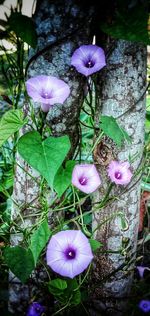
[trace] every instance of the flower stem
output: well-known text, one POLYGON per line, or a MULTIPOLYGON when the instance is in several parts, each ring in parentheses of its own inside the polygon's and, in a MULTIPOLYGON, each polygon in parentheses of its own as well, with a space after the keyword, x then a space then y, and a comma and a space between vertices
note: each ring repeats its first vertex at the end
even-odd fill
POLYGON ((102 201, 104 204, 106 202, 112 189, 114 185, 114 183, 110 183, 110 184, 107 191, 105 196, 103 200, 102 201))
POLYGON ((54 316, 58 314, 65 309, 70 305, 70 301, 72 297, 72 295, 69 299, 69 300, 66 305, 65 305, 60 309, 59 310, 52 314, 50 315, 53 316, 54 316))
POLYGON ((73 290, 74 292, 80 289, 80 288, 84 282, 88 275, 91 267, 91 264, 90 264, 85 275, 77 288, 73 290))
POLYGON ((110 221, 119 215, 118 214, 116 211, 113 215, 107 218, 98 225, 97 226, 94 230, 93 229, 92 236, 93 236, 96 230, 97 230, 103 225, 109 221, 110 221))
POLYGON ((80 200, 77 192, 76 191, 76 196, 79 204, 80 218, 81 221, 80 222, 81 226, 85 225, 84 224, 82 211, 80 203, 80 200))

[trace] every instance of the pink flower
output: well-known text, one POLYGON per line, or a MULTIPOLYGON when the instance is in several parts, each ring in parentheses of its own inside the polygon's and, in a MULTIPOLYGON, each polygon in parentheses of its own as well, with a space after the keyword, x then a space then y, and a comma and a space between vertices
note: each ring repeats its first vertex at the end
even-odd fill
POLYGON ((73 278, 77 275, 83 272, 88 266, 92 260, 93 256, 89 242, 87 237, 79 230, 68 230, 64 231, 61 231, 52 236, 48 245, 46 255, 47 260, 47 264, 51 267, 52 270, 61 275, 66 277, 73 278))
POLYGON ((125 162, 111 161, 108 167, 108 174, 112 182, 115 182, 115 184, 123 185, 127 185, 130 181, 132 177, 132 174, 129 168, 130 168, 130 166, 129 162, 125 162))
POLYGON ((72 184, 76 187, 81 191, 88 194, 93 192, 100 186, 101 182, 100 177, 94 164, 82 164, 80 165, 76 165, 73 170, 72 177, 72 184))
POLYGON ((98 45, 83 45, 74 51, 74 52, 71 59, 71 65, 73 65, 79 73, 84 74, 82 75, 88 76, 98 71, 104 67, 106 65, 105 56, 104 52, 102 48, 97 46, 98 45))
POLYGON ((64 81, 52 76, 40 75, 35 77, 34 77, 27 80, 26 85, 28 95, 36 102, 40 102, 41 104, 41 108, 44 112, 48 112, 52 105, 59 103, 63 104, 66 99, 69 95, 70 93, 70 89, 68 85, 64 81))

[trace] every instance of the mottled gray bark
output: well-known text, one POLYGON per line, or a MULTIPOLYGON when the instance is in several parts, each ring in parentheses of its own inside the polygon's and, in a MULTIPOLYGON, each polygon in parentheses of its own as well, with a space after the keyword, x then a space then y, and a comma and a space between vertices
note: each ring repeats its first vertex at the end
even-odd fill
MULTIPOLYGON (((71 0, 67 1, 61 0, 55 1, 46 0, 42 1, 38 1, 34 18, 36 25, 38 36, 38 44, 36 52, 31 50, 31 58, 28 63, 27 78, 39 75, 50 75, 55 76, 65 81, 70 86, 71 94, 63 105, 57 104, 50 110, 46 118, 45 126, 50 127, 54 136, 60 136, 65 134, 69 135, 71 143, 71 150, 69 156, 72 157, 79 141, 79 137, 78 118, 83 99, 83 90, 86 79, 77 73, 74 68, 70 66, 71 56, 74 50, 82 44, 86 44, 92 41, 90 34, 90 26, 93 10, 90 6, 86 12, 84 5, 76 0, 71 0)), ((29 217, 42 207, 40 203, 39 194, 40 189, 37 183, 16 164, 14 191, 13 196, 18 206, 14 205, 14 209, 12 215, 14 219, 18 218, 17 223, 23 226, 21 228, 30 227, 34 222, 36 217, 29 217), (24 224, 21 223, 18 216, 20 211, 22 217, 27 216, 24 220, 24 224)), ((16 315, 22 312, 31 299, 37 300, 40 296, 38 292, 41 284, 35 281, 35 276, 26 285, 22 285, 16 278, 17 284, 12 281, 10 285, 10 289, 9 310, 16 315)), ((26 164, 17 155, 17 161, 21 166, 38 179, 38 175, 26 164)), ((13 245, 16 245, 22 237, 20 234, 13 234, 11 239, 13 245)), ((39 113, 39 104, 35 104, 36 121, 38 125, 39 113)), ((30 117, 30 108, 25 104, 25 111, 28 117, 30 117)), ((22 131, 22 133, 27 132, 28 128, 22 131)))
MULTIPOLYGON (((113 143, 108 143, 107 139, 100 143, 95 150, 94 158, 100 172, 102 180, 102 186, 99 191, 95 194, 94 201, 99 201, 104 195, 110 182, 107 175, 107 167, 111 159, 118 160, 129 161, 130 157, 134 159, 130 167, 134 174, 141 166, 144 143, 145 100, 146 78, 146 47, 142 45, 120 40, 114 43, 114 48, 107 61, 107 66, 100 79, 99 83, 100 97, 101 101, 98 106, 97 113, 118 118, 118 122, 128 133, 132 139, 132 144, 127 143, 117 152, 113 143)), ((140 182, 141 174, 140 172, 127 187, 122 188, 118 186, 114 188, 110 195, 116 195, 118 199, 99 211, 93 215, 93 229, 115 213, 121 211, 125 213, 128 220, 129 226, 128 230, 122 231, 119 226, 118 218, 108 221, 95 231, 95 238, 105 244, 103 248, 104 254, 98 253, 95 259, 92 275, 91 289, 92 315, 115 315, 120 316, 126 314, 127 299, 130 291, 133 274, 133 263, 135 258, 137 241, 139 216, 140 182), (121 249, 123 249, 126 241, 128 246, 121 254, 112 253, 121 249), (108 251, 107 255, 105 251, 108 251)))
POLYGON ((82 44, 86 44, 92 41, 90 34, 90 24, 92 17, 93 10, 92 7, 85 11, 85 7, 77 1, 73 0, 65 1, 54 1, 47 0, 40 2, 39 0, 35 14, 35 21, 37 26, 38 38, 38 51, 37 55, 32 56, 28 73, 29 77, 41 74, 43 74, 55 76, 65 81, 70 86, 71 94, 63 105, 56 105, 50 110, 46 119, 47 123, 51 127, 53 135, 58 136, 64 134, 68 134, 72 143, 73 151, 77 144, 79 135, 78 128, 78 118, 83 99, 83 91, 85 80, 84 76, 80 76, 74 68, 70 66, 71 60, 71 56, 74 50, 82 44))
MULTIPOLYGON (((40 190, 39 186, 40 180, 40 176, 38 172, 32 168, 22 159, 18 153, 16 155, 16 160, 15 173, 13 195, 13 206, 11 214, 12 219, 16 225, 12 227, 11 232, 11 240, 10 240, 12 247, 20 244, 24 246, 23 238, 23 231, 30 229, 35 222, 38 217, 34 215, 38 213, 40 217, 41 202, 40 204, 40 190)), ((10 312, 16 315, 22 315, 27 306, 28 302, 34 296, 40 298, 40 282, 41 284, 40 275, 41 271, 42 273, 42 278, 46 277, 40 268, 40 271, 34 273, 32 277, 29 281, 27 285, 21 283, 19 279, 10 271, 9 276, 9 295, 8 308, 10 312)), ((24 103, 24 111, 28 117, 30 123, 35 127, 33 123, 30 118, 30 113, 28 104, 24 103)), ((32 129, 27 126, 20 131, 20 136, 32 129)))

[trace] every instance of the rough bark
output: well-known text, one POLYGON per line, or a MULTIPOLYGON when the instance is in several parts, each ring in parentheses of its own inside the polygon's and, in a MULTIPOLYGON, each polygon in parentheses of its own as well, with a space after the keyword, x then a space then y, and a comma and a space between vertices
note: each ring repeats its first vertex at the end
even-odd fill
MULTIPOLYGON (((70 157, 72 157, 78 144, 79 138, 78 118, 83 99, 83 89, 85 82, 85 78, 77 73, 74 68, 70 66, 71 56, 74 50, 82 44, 86 44, 92 41, 90 33, 90 26, 93 10, 92 6, 88 8, 88 13, 83 4, 76 0, 71 0, 67 1, 61 0, 56 1, 46 0, 44 1, 38 1, 34 18, 36 25, 38 36, 38 42, 37 51, 31 51, 31 57, 28 64, 27 78, 42 74, 55 76, 65 81, 70 86, 71 94, 63 106, 58 104, 51 109, 46 117, 46 121, 45 125, 51 128, 52 134, 57 137, 66 134, 70 137, 71 145, 70 157)), ((41 206, 39 198, 39 186, 31 177, 16 165, 15 176, 14 191, 13 196, 18 205, 14 205, 12 216, 16 219, 20 211, 22 217, 26 216, 23 228, 31 226, 35 220, 35 216, 33 219, 29 216, 35 213, 37 209, 39 210, 41 206)), ((39 292, 40 284, 34 276, 26 285, 21 285, 18 279, 12 280, 12 275, 10 275, 11 282, 10 287, 9 310, 16 315, 22 314, 26 306, 33 298, 37 299, 41 297, 39 292)), ((26 171, 29 172, 38 179, 38 175, 17 156, 17 160, 26 171)), ((22 236, 13 234, 11 239, 13 245, 17 245, 22 236)), ((39 104, 35 104, 35 110, 37 122, 38 122, 38 115, 39 104)), ((25 105, 25 111, 29 118, 31 114, 28 105, 25 105)), ((27 129, 21 132, 27 132, 27 129)))
MULTIPOLYGON (((113 143, 108 143, 107 139, 100 143, 95 150, 94 158, 100 172, 102 180, 102 188, 95 194, 94 201, 100 201, 106 191, 110 182, 107 175, 107 167, 111 159, 126 161, 133 157, 131 165, 132 172, 135 173, 141 166, 144 143, 145 100, 146 80, 146 47, 142 45, 120 40, 114 43, 114 48, 110 56, 107 61, 107 67, 100 78, 99 85, 100 101, 97 111, 97 118, 101 114, 111 116, 118 118, 118 122, 128 133, 132 139, 131 145, 127 143, 121 149, 117 151, 113 143)), ((99 253, 96 257, 92 274, 91 290, 91 298, 92 304, 91 315, 100 315, 104 313, 107 315, 115 315, 119 316, 124 315, 131 286, 133 274, 133 265, 135 257, 137 241, 139 220, 140 179, 142 174, 140 172, 127 187, 122 188, 118 186, 114 188, 110 195, 115 194, 119 199, 113 202, 93 215, 93 229, 94 229, 113 214, 119 211, 123 211, 128 219, 129 227, 127 231, 122 231, 119 227, 118 218, 108 221, 95 231, 95 238, 104 244, 103 250, 109 253, 99 253), (122 254, 110 253, 109 251, 114 252, 123 249, 122 254)))
POLYGON ((84 5, 80 4, 79 1, 56 1, 47 1, 38 2, 37 9, 35 13, 35 21, 37 26, 38 38, 38 49, 42 51, 31 57, 30 66, 28 73, 29 77, 39 74, 43 74, 55 76, 63 80, 68 83, 72 94, 70 96, 63 105, 55 105, 49 112, 46 119, 47 123, 51 127, 53 135, 58 136, 64 134, 69 134, 73 149, 77 146, 79 134, 78 127, 78 118, 84 95, 83 94, 84 85, 86 81, 85 77, 78 74, 74 67, 70 67, 71 60, 71 56, 74 50, 82 44, 86 44, 92 41, 90 33, 90 23, 92 18, 93 8, 90 6, 86 12, 84 5))

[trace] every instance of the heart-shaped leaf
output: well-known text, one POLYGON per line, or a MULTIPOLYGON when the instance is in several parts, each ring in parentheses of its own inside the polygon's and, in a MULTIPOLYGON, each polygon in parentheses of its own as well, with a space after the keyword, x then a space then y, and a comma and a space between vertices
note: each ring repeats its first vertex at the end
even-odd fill
POLYGON ((53 188, 53 184, 54 178, 57 172, 65 158, 70 148, 70 143, 69 138, 68 136, 56 137, 49 137, 42 142, 41 136, 38 132, 34 131, 27 133, 20 138, 18 142, 18 150, 21 156, 34 168, 46 179, 50 187, 53 188))
POLYGON ((10 269, 14 274, 14 275, 20 279, 22 283, 25 283, 26 281, 29 277, 35 266, 34 263, 34 259, 31 251, 29 248, 28 250, 19 246, 14 246, 16 247, 6 247, 5 251, 4 252, 4 257, 7 264, 10 269))
POLYGON ((47 220, 46 219, 32 235, 31 238, 31 243, 30 248, 33 254, 34 259, 35 263, 35 265, 41 252, 45 246, 49 238, 50 238, 51 232, 49 228, 47 220))
POLYGON ((59 198, 61 196, 71 183, 71 181, 72 171, 75 165, 75 161, 68 161, 66 164, 65 169, 62 167, 61 166, 57 173, 54 180, 54 188, 58 194, 59 198))

